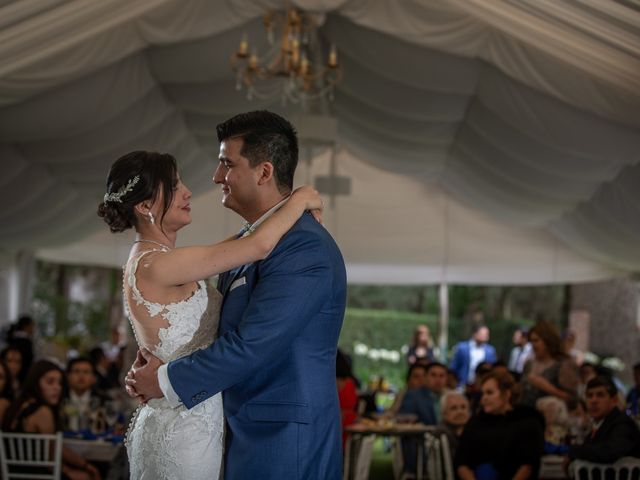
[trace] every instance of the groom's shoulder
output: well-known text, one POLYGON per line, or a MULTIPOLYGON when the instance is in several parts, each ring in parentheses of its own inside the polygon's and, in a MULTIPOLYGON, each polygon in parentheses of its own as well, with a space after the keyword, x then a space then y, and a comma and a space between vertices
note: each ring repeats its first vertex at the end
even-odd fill
POLYGON ((338 248, 330 234, 323 225, 318 222, 310 213, 306 212, 293 226, 286 235, 282 239, 277 248, 288 248, 294 245, 299 245, 304 244, 309 246, 309 248, 316 248, 322 246, 331 248, 329 249, 338 248))
POLYGON ((305 212, 301 217, 294 225, 290 231, 290 233, 298 233, 298 235, 308 237, 317 237, 318 241, 325 242, 334 243, 332 236, 324 226, 320 223, 309 213, 305 212))
POLYGON ((318 233, 325 229, 309 212, 305 212, 292 227, 292 231, 297 229, 305 231, 314 232, 318 233))

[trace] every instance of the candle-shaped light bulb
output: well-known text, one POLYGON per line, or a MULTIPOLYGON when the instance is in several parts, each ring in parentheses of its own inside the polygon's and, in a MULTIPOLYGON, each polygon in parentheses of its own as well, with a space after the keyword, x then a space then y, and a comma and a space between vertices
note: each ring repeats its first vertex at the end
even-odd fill
POLYGON ((309 70, 309 61, 305 53, 303 53, 302 56, 300 63, 299 72, 300 75, 303 76, 307 74, 309 70))
POLYGON ((292 39, 292 41, 291 45, 292 45, 291 60, 293 67, 297 66, 300 60, 300 43, 297 37, 295 35, 292 39))
POLYGON ((335 45, 336 44, 332 44, 330 48, 330 50, 328 58, 328 66, 331 68, 335 68, 338 66, 337 53, 337 49, 335 45))
POLYGON ((238 52, 238 56, 242 57, 246 57, 248 52, 248 47, 249 47, 247 35, 245 32, 243 35, 239 45, 238 52))
POLYGON ((248 61, 248 65, 250 70, 256 70, 258 69, 259 59, 257 54, 255 50, 251 52, 251 54, 248 61))

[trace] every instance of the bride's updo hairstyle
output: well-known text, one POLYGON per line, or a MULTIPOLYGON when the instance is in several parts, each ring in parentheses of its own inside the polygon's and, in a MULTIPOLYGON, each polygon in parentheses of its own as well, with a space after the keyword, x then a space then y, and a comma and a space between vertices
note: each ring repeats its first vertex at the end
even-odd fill
POLYGON ((99 204, 97 214, 107 223, 112 233, 121 232, 138 225, 134 207, 141 202, 149 200, 154 202, 162 190, 163 196, 163 209, 158 222, 161 227, 162 219, 169 208, 173 199, 173 193, 178 181, 176 161, 172 155, 145 151, 133 151, 117 159, 111 167, 106 182, 107 186, 103 201, 99 204))

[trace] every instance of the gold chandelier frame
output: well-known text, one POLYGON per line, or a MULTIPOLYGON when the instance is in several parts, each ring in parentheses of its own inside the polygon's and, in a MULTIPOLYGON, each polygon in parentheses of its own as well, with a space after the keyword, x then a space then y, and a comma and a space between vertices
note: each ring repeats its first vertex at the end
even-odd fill
POLYGON ((270 98, 280 94, 283 105, 288 102, 305 104, 309 101, 325 98, 333 102, 335 86, 342 80, 342 69, 338 61, 336 44, 331 44, 326 60, 322 60, 322 48, 317 32, 324 19, 324 15, 307 12, 294 8, 289 8, 285 11, 269 11, 264 15, 263 20, 270 49, 266 54, 260 56, 255 48, 251 48, 246 33, 242 38, 236 52, 231 55, 231 67, 236 75, 236 90, 246 89, 248 99, 257 98, 261 99, 270 98), (279 33, 279 43, 274 42, 279 33))

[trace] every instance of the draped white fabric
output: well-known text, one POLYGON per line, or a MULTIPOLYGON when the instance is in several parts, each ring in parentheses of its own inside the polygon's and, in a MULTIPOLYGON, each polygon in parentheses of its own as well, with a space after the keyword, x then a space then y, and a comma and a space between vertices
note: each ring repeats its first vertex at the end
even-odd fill
MULTIPOLYGON (((336 235, 345 254, 351 280, 406 283, 439 282, 537 283, 596 279, 640 270, 640 76, 640 11, 630 2, 523 0, 516 2, 489 2, 478 0, 297 0, 295 5, 327 14, 320 35, 336 43, 345 74, 332 109, 338 120, 338 172, 352 179, 352 194, 335 199, 335 209, 327 211, 327 227, 336 235)), ((253 44, 266 44, 260 15, 269 7, 283 7, 281 0, 100 0, 27 0, 0 3, 0 158, 4 167, 0 182, 0 243, 5 252, 34 247, 42 258, 118 265, 126 242, 108 237, 95 215, 109 164, 122 153, 138 148, 172 152, 178 158, 185 182, 202 198, 194 203, 208 212, 195 220, 184 238, 195 243, 219 238, 239 225, 221 206, 210 220, 210 203, 218 204, 209 182, 217 150, 214 125, 237 112, 266 107, 290 115, 277 101, 247 101, 243 92, 236 92, 228 58, 245 31, 253 44)), ((314 175, 328 173, 326 153, 300 168, 297 182, 313 181, 314 175)))

